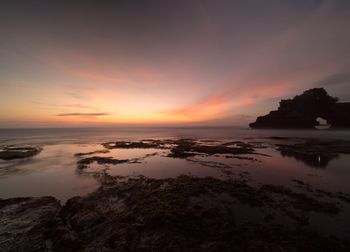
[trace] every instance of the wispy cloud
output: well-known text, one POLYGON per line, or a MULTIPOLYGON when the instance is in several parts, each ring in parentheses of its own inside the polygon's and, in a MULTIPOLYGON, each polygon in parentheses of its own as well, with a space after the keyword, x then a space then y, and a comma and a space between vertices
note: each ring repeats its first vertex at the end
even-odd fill
POLYGON ((67 104, 66 107, 70 107, 84 109, 98 110, 97 108, 90 106, 82 104, 76 103, 74 104, 67 104))
POLYGON ((60 113, 62 114, 57 114, 57 116, 84 116, 92 117, 103 116, 107 116, 112 114, 108 113, 60 113))

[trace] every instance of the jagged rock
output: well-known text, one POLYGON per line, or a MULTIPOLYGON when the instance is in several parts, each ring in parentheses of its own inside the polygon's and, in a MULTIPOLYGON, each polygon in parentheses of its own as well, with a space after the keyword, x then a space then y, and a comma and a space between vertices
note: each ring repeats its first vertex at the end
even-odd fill
POLYGON ((350 103, 337 103, 338 99, 329 95, 324 88, 315 88, 305 91, 303 94, 295 96, 293 99, 281 100, 278 110, 272 111, 268 114, 264 116, 259 116, 255 122, 250 124, 250 128, 314 128, 319 124, 316 119, 319 117, 326 119, 330 123, 332 127, 342 128, 346 128, 350 127, 350 103))

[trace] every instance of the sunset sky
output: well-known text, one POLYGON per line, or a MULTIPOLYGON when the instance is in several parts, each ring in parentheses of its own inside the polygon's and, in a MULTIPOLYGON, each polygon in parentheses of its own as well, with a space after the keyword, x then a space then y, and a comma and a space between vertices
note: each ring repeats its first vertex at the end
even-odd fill
POLYGON ((246 125, 258 115, 264 114, 277 107, 280 99, 293 96, 311 87, 325 87, 328 92, 344 101, 350 101, 350 1, 292 0, 241 1, 225 0, 93 1, 75 1, 1 0, 0 5, 0 127, 49 127, 135 125, 246 125))

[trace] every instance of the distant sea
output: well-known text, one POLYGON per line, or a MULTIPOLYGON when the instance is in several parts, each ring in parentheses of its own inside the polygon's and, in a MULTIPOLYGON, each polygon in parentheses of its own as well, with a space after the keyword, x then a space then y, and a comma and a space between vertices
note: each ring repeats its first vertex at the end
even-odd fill
POLYGON ((277 136, 278 137, 296 137, 325 138, 350 140, 350 130, 269 130, 259 130, 240 127, 126 127, 104 128, 58 128, 0 129, 0 145, 15 144, 47 144, 70 143, 94 143, 117 140, 137 140, 149 138, 181 138, 212 139, 221 140, 228 139, 253 138, 260 138, 277 136))

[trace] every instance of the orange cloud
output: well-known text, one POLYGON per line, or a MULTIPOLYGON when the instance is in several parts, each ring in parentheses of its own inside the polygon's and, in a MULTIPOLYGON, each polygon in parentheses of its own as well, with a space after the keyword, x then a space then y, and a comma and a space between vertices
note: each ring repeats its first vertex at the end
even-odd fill
POLYGON ((97 108, 90 106, 82 104, 76 103, 72 104, 67 104, 66 107, 70 107, 82 109, 85 109, 98 110, 97 108))

